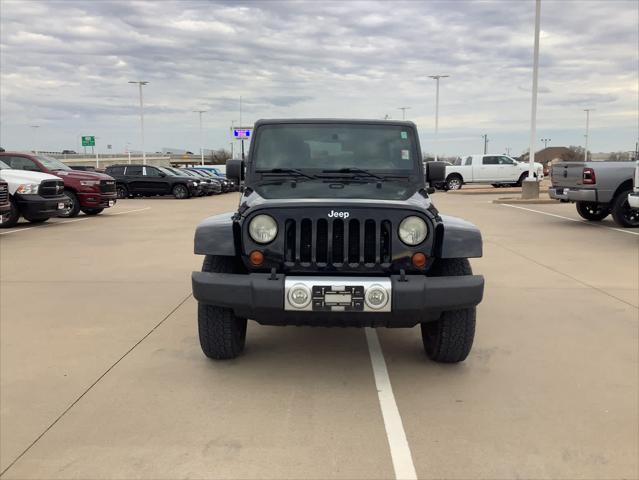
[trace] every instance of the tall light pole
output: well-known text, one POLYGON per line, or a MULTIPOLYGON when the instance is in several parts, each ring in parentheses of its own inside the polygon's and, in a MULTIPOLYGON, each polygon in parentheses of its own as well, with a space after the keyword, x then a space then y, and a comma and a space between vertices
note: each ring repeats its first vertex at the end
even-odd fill
POLYGON ((589 109, 583 109, 586 113, 586 126, 585 141, 584 162, 588 161, 589 136, 589 120, 590 112, 596 110, 591 108, 589 109))
POLYGON ((38 153, 37 142, 37 129, 40 128, 40 125, 33 125, 29 126, 33 129, 33 139, 32 141, 34 145, 34 153, 36 154, 38 153))
POLYGON ((147 165, 146 164, 145 142, 144 127, 144 115, 143 98, 143 94, 142 87, 148 84, 148 81, 130 81, 127 83, 134 84, 138 84, 139 86, 140 115, 141 133, 141 144, 142 148, 143 164, 147 165))
POLYGON ((399 110, 402 110, 402 120, 405 120, 405 112, 406 110, 412 108, 410 107, 398 107, 399 110))
POLYGON ((534 49, 533 58, 533 75, 532 90, 531 113, 531 123, 529 149, 529 165, 527 182, 523 182, 522 187, 522 198, 539 198, 539 183, 535 181, 534 172, 534 164, 536 137, 536 123, 537 105, 538 83, 539 51, 541 1, 542 0, 536 0, 535 11, 534 49))
POLYGON ((486 154, 487 154, 487 145, 489 141, 488 136, 487 134, 484 134, 481 136, 484 140, 484 148, 483 153, 486 154))
MULTIPOLYGON (((437 153, 438 131, 438 127, 439 105, 439 83, 441 78, 448 78, 450 75, 430 75, 429 78, 436 80, 436 94, 435 117, 435 137, 434 139, 435 149, 437 153)), ((435 161, 439 160, 438 159, 438 155, 439 154, 435 153, 435 161)))
POLYGON ((548 142, 552 141, 551 140, 550 138, 543 138, 539 140, 544 143, 544 149, 548 148, 547 147, 548 142))
POLYGON ((199 115, 199 123, 200 143, 201 164, 202 165, 204 165, 203 144, 202 127, 202 113, 208 112, 205 110, 195 110, 192 112, 200 114, 199 115))
MULTIPOLYGON (((239 115, 240 119, 239 121, 240 123, 239 128, 241 129, 243 128, 242 117, 242 96, 240 96, 239 101, 240 99, 239 108, 239 115)), ((244 144, 244 138, 242 138, 241 141, 241 159, 243 160, 245 159, 244 144)))

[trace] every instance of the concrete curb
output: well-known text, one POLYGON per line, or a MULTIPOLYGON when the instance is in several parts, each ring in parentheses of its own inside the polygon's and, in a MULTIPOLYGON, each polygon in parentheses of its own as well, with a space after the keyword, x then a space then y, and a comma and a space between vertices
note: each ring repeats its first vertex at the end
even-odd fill
POLYGON ((531 199, 524 199, 516 197, 504 197, 493 200, 492 203, 497 204, 558 204, 562 202, 554 199, 547 198, 531 199))

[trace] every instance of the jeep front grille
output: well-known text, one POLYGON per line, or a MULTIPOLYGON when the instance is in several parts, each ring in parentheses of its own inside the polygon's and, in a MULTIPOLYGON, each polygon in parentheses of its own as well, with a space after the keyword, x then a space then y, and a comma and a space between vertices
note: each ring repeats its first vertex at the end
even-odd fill
POLYGON ((63 193, 64 189, 64 184, 62 180, 45 180, 41 182, 38 192, 41 196, 46 197, 54 197, 59 195, 63 193))
POLYGON ((298 265, 302 264, 323 266, 332 265, 337 267, 347 265, 351 266, 362 265, 380 265, 391 264, 391 238, 392 226, 389 220, 378 221, 371 219, 364 220, 354 219, 315 219, 305 218, 299 221, 289 219, 285 221, 284 239, 285 243, 285 262, 290 265, 298 265))

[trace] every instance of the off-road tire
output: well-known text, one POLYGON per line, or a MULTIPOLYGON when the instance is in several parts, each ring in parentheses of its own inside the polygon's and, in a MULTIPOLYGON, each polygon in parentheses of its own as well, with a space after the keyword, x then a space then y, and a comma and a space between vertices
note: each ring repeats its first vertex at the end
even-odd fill
MULTIPOLYGON (((476 307, 467 308, 443 312, 438 320, 421 323, 421 330, 424 349, 429 358, 440 363, 457 363, 466 359, 472 347, 475 332, 476 316, 476 307)), ((431 272, 432 276, 459 276, 472 275, 472 270, 468 259, 441 259, 436 261, 431 272)))
POLYGON ((20 217, 20 213, 12 197, 9 198, 10 206, 10 210, 7 216, 6 221, 0 224, 0 228, 8 228, 12 227, 16 225, 20 217))
POLYGON ((120 199, 124 199, 129 198, 130 194, 128 189, 125 185, 121 184, 117 184, 116 186, 116 190, 117 198, 120 199))
POLYGON ((35 224, 42 223, 43 223, 49 220, 49 217, 32 217, 24 216, 25 219, 31 223, 37 223, 35 224))
MULTIPOLYGON (((203 352, 207 357, 220 360, 235 358, 244 350, 247 326, 247 319, 238 317, 234 313, 232 309, 202 303, 198 303, 198 327, 200 344, 203 352)), ((206 256, 203 263, 202 272, 233 273, 238 271, 235 258, 222 256, 206 256)))
POLYGON ((599 204, 592 202, 577 201, 576 204, 576 208, 579 215, 586 220, 591 221, 600 221, 607 217, 610 213, 610 209, 607 205, 599 204))
POLYGON ((181 184, 178 184, 173 187, 172 192, 173 196, 177 199, 184 199, 189 198, 190 195, 188 189, 185 185, 181 184))
POLYGON ((639 211, 631 208, 628 202, 628 195, 633 190, 629 189, 619 193, 614 199, 611 205, 612 216, 616 224, 625 228, 639 228, 639 211))
POLYGON ((100 214, 105 209, 103 208, 84 208, 80 210, 86 215, 90 216, 94 216, 100 214))
POLYGON ((447 191, 452 190, 458 190, 462 188, 463 184, 463 180, 459 175, 453 174, 447 177, 445 184, 445 188, 447 191))
POLYGON ((72 218, 77 217, 81 210, 80 203, 78 198, 76 194, 72 191, 67 189, 68 190, 64 190, 64 194, 68 197, 70 206, 69 208, 63 211, 63 213, 58 214, 58 217, 65 218, 72 218))

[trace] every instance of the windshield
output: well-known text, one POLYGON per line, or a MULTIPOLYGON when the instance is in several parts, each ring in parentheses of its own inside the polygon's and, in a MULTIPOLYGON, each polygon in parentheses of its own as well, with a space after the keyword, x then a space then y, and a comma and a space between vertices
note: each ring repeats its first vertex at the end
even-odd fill
POLYGON ((164 167, 157 167, 159 170, 168 175, 172 176, 176 176, 176 173, 175 173, 169 169, 164 167))
POLYGON ((48 156, 43 155, 39 155, 36 157, 41 164, 46 168, 53 171, 58 170, 72 170, 70 167, 58 160, 48 156))

